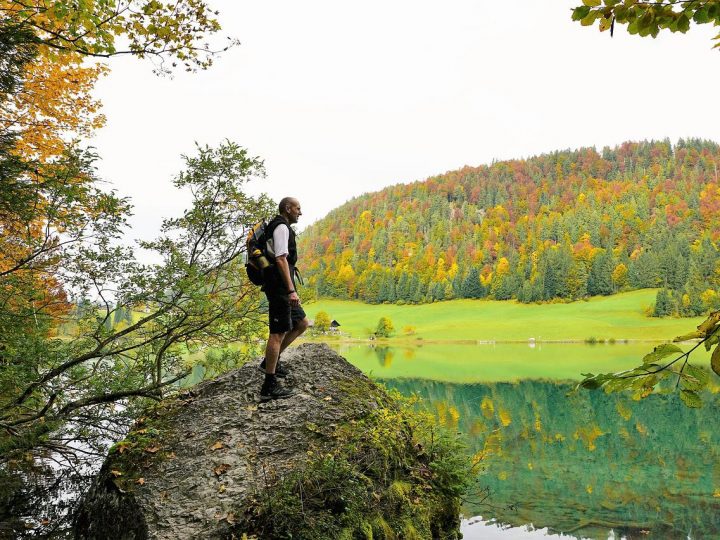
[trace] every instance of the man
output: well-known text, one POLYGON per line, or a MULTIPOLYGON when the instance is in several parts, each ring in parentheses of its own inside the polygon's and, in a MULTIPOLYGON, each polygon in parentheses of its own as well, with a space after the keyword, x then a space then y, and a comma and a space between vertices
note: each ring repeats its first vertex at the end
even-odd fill
POLYGON ((260 395, 261 401, 290 397, 292 392, 281 385, 277 379, 288 374, 287 368, 279 363, 280 354, 298 337, 308 328, 308 320, 300 302, 295 283, 295 266, 298 258, 294 230, 289 226, 296 223, 302 214, 300 204, 296 198, 286 197, 279 202, 278 214, 268 225, 266 230, 267 246, 267 253, 271 261, 274 257, 274 263, 265 271, 263 288, 267 297, 269 306, 269 335, 264 358, 259 367, 265 371, 265 378, 260 395))

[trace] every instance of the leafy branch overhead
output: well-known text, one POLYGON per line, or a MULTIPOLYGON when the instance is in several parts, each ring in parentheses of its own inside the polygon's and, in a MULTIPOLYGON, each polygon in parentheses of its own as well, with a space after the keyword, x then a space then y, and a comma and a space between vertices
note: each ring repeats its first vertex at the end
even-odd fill
POLYGON ((66 0, 48 2, 37 0, 26 2, 14 0, 0 0, 0 16, 7 24, 32 33, 32 42, 61 54, 71 53, 104 58, 122 54, 129 54, 142 58, 154 58, 159 60, 155 71, 168 74, 179 62, 186 70, 205 69, 211 65, 213 55, 237 44, 236 40, 230 38, 212 46, 208 38, 222 29, 217 19, 218 12, 211 10, 203 0, 182 0, 167 2, 152 0, 103 0, 95 2, 77 2, 66 0), (172 67, 165 64, 168 59, 172 67), (124 46, 117 45, 120 40, 124 46))
POLYGON ((673 392, 679 389, 682 401, 689 407, 701 407, 703 403, 699 392, 709 386, 711 375, 706 369, 689 363, 690 354, 702 345, 709 351, 714 347, 711 357, 711 370, 720 376, 720 311, 715 311, 692 333, 676 337, 673 341, 678 342, 699 339, 699 341, 686 352, 676 344, 666 343, 658 346, 644 357, 642 365, 627 371, 594 375, 590 373, 583 374, 584 378, 577 386, 588 389, 604 388, 607 393, 632 389, 637 400, 646 397, 656 390, 666 393, 673 392))
MULTIPOLYGON (((720 25, 720 2, 716 0, 693 0, 685 1, 673 0, 654 2, 631 0, 582 0, 583 5, 573 9, 572 19, 586 26, 598 25, 600 31, 610 30, 612 36, 615 23, 626 24, 629 34, 656 37, 661 30, 686 33, 690 29, 691 23, 720 25)), ((713 48, 720 48, 720 33, 713 38, 716 42, 713 48)))

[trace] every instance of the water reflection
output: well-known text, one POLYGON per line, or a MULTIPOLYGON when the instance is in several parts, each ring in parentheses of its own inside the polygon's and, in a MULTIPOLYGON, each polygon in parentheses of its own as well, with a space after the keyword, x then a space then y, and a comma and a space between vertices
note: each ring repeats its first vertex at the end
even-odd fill
MULTIPOLYGON (((524 343, 471 345, 455 344, 419 344, 415 346, 392 347, 385 345, 331 345, 341 354, 365 372, 379 378, 387 379, 400 377, 464 383, 471 382, 490 382, 529 379, 579 380, 582 372, 618 371, 635 367, 656 343, 631 343, 601 344, 589 345, 581 343, 524 343)), ((692 354, 698 362, 705 363, 709 362, 709 354, 701 349, 692 354)))
MULTIPOLYGON (((673 395, 653 395, 637 403, 625 395, 609 395, 599 392, 570 393, 574 385, 567 379, 578 379, 583 371, 615 371, 632 367, 652 346, 644 343, 627 345, 537 344, 533 349, 526 344, 469 346, 455 345, 429 345, 411 348, 347 347, 340 352, 361 369, 404 394, 418 393, 440 423, 466 436, 470 455, 482 456, 486 468, 480 482, 492 495, 484 504, 466 505, 466 515, 481 515, 515 527, 531 524, 536 528, 586 538, 719 538, 720 532, 720 436, 717 427, 717 399, 703 409, 688 409, 673 395)), ((491 533, 511 539, 522 529, 494 530, 482 526, 478 539, 491 533)), ((538 532, 525 531, 530 537, 538 532)))
POLYGON ((594 538, 607 538, 610 529, 628 538, 710 538, 720 536, 720 435, 715 428, 717 408, 688 409, 674 396, 652 396, 640 402, 631 401, 630 397, 590 392, 569 394, 572 384, 534 381, 466 385, 414 380, 389 380, 385 383, 405 394, 418 393, 440 423, 466 434, 470 454, 484 457, 485 469, 481 482, 491 493, 490 504, 466 508, 468 515, 482 514, 513 525, 532 524, 536 527, 594 538))

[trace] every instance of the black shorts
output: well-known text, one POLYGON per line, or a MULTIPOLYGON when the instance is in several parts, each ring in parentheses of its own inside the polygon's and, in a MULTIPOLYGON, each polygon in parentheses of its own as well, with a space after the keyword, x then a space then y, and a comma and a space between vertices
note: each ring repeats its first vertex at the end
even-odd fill
POLYGON ((289 331, 300 321, 304 319, 306 315, 303 309, 300 305, 292 305, 289 300, 289 295, 282 291, 275 289, 265 290, 269 306, 269 328, 271 334, 281 334, 289 331))

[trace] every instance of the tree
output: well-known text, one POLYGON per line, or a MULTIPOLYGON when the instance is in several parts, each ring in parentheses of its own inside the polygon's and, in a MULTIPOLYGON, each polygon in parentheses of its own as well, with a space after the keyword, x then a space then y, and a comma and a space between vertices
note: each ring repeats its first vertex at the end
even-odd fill
MULTIPOLYGON (((720 4, 715 0, 671 0, 652 2, 632 0, 622 2, 618 0, 583 0, 583 5, 574 8, 572 18, 585 26, 597 25, 600 31, 610 30, 612 36, 615 23, 627 24, 627 29, 630 34, 656 37, 661 30, 685 33, 690 29, 690 23, 720 25, 720 4)), ((720 33, 712 39, 718 42, 713 47, 720 48, 720 33)))
POLYGON ((484 295, 484 289, 480 282, 479 272, 476 266, 472 266, 465 279, 463 280, 461 290, 462 297, 467 298, 482 298, 484 295))
POLYGON ((41 243, 35 235, 14 234, 5 244, 0 274, 0 291, 17 290, 19 294, 0 303, 0 324, 5 325, 0 336, 0 456, 9 460, 15 453, 46 447, 62 452, 78 441, 101 448, 99 429, 127 422, 147 399, 159 399, 193 368, 184 353, 236 341, 248 341, 259 332, 258 299, 255 288, 243 280, 239 258, 244 251, 246 226, 271 213, 273 204, 266 196, 255 198, 244 193, 243 186, 250 179, 264 175, 262 162, 229 141, 215 149, 199 147, 195 156, 185 156, 186 169, 173 180, 176 187, 192 192, 192 205, 181 217, 164 221, 158 239, 139 243, 142 248, 156 252, 162 262, 146 266, 137 262, 131 249, 114 246, 113 241, 123 227, 128 205, 123 200, 97 190, 87 161, 74 161, 73 182, 55 183, 52 176, 44 182, 3 184, 3 191, 19 202, 13 221, 31 224, 42 220, 50 232, 41 243), (36 284, 54 277, 72 297, 74 330, 62 339, 52 338, 46 329, 59 323, 52 310, 63 298, 39 302, 36 284), (109 329, 106 323, 119 308, 125 313, 144 304, 153 308, 125 326, 109 329), (42 189, 55 191, 47 199, 58 206, 29 204, 24 200, 42 189), (122 413, 113 404, 123 402, 122 413))
POLYGON ((668 316, 673 314, 674 308, 672 297, 667 289, 663 288, 658 291, 656 296, 655 309, 654 307, 653 315, 657 317, 661 317, 668 316))
POLYGON ((328 331, 330 327, 331 320, 327 312, 324 311, 320 311, 316 314, 313 327, 315 331, 324 333, 328 331))
POLYGON ((614 292, 613 281, 613 261, 611 253, 604 251, 596 256, 591 265, 587 285, 587 291, 589 295, 609 295, 614 292))
POLYGON ((394 327, 392 321, 387 317, 381 317, 378 322, 375 333, 375 336, 380 337, 389 338, 394 332, 394 327))
POLYGON ((0 17, 30 35, 29 41, 61 55, 71 53, 102 58, 125 54, 156 60, 156 72, 169 73, 178 61, 189 71, 210 67, 214 53, 237 43, 234 39, 216 49, 212 49, 207 42, 207 37, 221 30, 216 15, 202 0, 182 0, 171 2, 163 2, 156 0, 124 0, 100 2, 74 2, 67 0, 60 0, 49 3, 39 0, 24 2, 16 0, 0 0, 0 17), (125 48, 118 48, 117 41, 121 37, 125 48))

